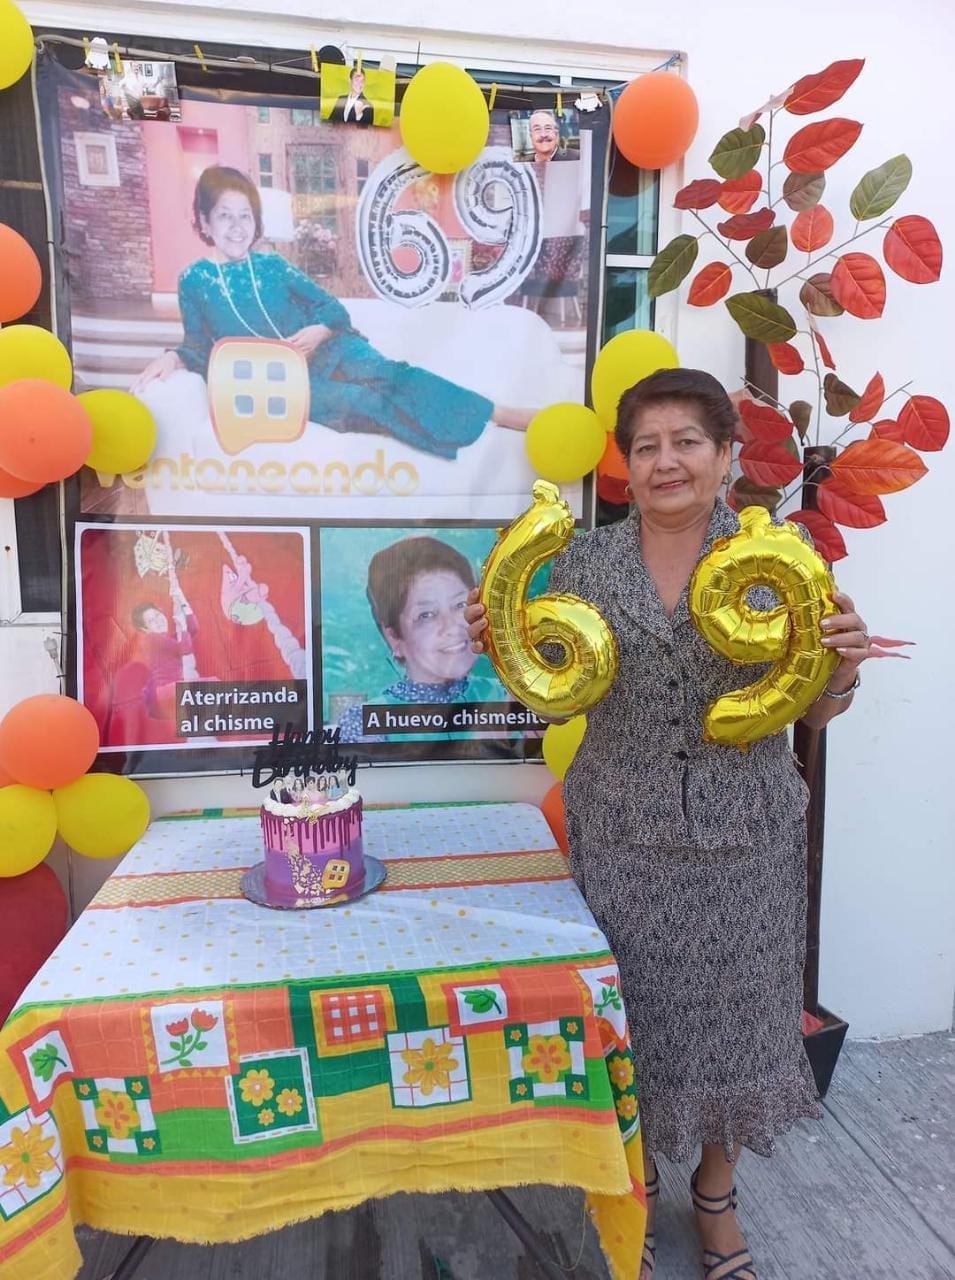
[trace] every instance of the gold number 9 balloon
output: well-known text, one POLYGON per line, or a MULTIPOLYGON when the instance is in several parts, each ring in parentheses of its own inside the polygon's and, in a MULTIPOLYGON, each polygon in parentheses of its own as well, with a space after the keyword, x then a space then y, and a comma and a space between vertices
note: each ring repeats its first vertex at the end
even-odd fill
POLYGON ((533 486, 533 505, 501 533, 484 566, 479 596, 487 611, 488 628, 484 638, 486 649, 499 678, 511 694, 536 713, 551 718, 565 718, 585 711, 605 697, 616 675, 618 655, 614 634, 596 607, 570 594, 550 594, 527 600, 527 593, 534 571, 570 544, 574 530, 573 515, 554 484, 539 479, 533 486), (541 644, 560 644, 564 657, 551 663, 540 651, 541 644))
POLYGON ((703 740, 747 749, 751 742, 781 731, 802 715, 821 694, 840 658, 821 644, 821 619, 838 611, 831 597, 837 586, 826 564, 792 524, 772 525, 768 511, 761 507, 746 507, 740 514, 740 531, 731 537, 718 540, 691 578, 689 604, 694 625, 716 652, 736 663, 773 662, 773 668, 752 685, 715 699, 704 716, 703 740), (756 586, 770 587, 782 603, 771 611, 757 610, 747 603, 746 594, 756 586))

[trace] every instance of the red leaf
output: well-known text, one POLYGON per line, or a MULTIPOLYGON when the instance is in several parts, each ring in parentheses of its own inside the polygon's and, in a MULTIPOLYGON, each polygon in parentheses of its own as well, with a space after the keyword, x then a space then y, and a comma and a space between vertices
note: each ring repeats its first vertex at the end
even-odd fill
POLYGON ((872 494, 860 494, 843 486, 836 477, 829 477, 818 486, 816 496, 819 509, 831 520, 846 527, 857 528, 875 527, 885 522, 886 518, 884 507, 879 497, 872 494))
POLYGON ((708 208, 717 202, 721 194, 722 188, 721 182, 715 179, 700 179, 691 182, 676 193, 674 200, 674 207, 683 210, 696 210, 708 208))
POLYGON ((751 400, 742 400, 738 406, 739 415, 753 437, 757 440, 773 443, 781 443, 791 437, 793 430, 793 423, 781 413, 770 405, 751 400))
POLYGON ((884 381, 880 373, 876 373, 867 385, 859 401, 848 415, 849 421, 855 423, 870 422, 881 408, 885 397, 885 390, 884 381))
POLYGON ((832 238, 834 227, 834 221, 829 211, 821 203, 798 213, 792 225, 790 233, 793 245, 799 250, 810 253, 824 247, 832 238))
POLYGON ((736 215, 721 223, 717 224, 717 229, 721 235, 730 240, 746 240, 750 239, 759 232, 772 226, 775 220, 775 214, 773 210, 764 208, 754 213, 736 215))
POLYGON ((830 563, 843 558, 848 554, 842 535, 831 520, 819 510, 801 509, 787 516, 788 521, 801 524, 807 529, 819 554, 830 563))
POLYGON ((831 469, 845 488, 861 494, 887 494, 900 491, 910 486, 926 474, 927 468, 917 453, 905 446, 884 439, 876 438, 851 444, 832 462, 831 469))
POLYGON ((791 137, 784 151, 783 161, 792 172, 811 173, 828 169, 848 151, 858 138, 863 126, 860 122, 842 118, 834 118, 829 120, 806 125, 791 137))
POLYGON ((883 314, 886 296, 886 284, 884 275, 878 262, 868 254, 856 252, 843 255, 837 261, 831 275, 830 286, 834 298, 850 314, 863 319, 875 319, 883 314))
POLYGON ((904 442, 914 448, 924 452, 941 450, 947 441, 950 430, 950 422, 948 413, 944 405, 933 397, 917 395, 910 398, 899 415, 899 427, 904 434, 904 442))
POLYGON ((889 440, 901 444, 905 443, 904 431, 901 426, 896 420, 884 419, 873 424, 870 433, 870 438, 889 440))
POLYGON ((771 441, 754 439, 743 446, 739 458, 741 468, 744 474, 758 485, 768 487, 784 485, 796 479, 802 472, 802 462, 780 444, 771 441))
POLYGON ((852 59, 833 63, 821 72, 802 77, 794 86, 784 104, 786 109, 792 114, 805 115, 824 109, 838 101, 857 78, 864 65, 864 59, 852 59))
POLYGON ((759 197, 762 190, 762 177, 757 171, 753 170, 737 179, 731 179, 724 182, 718 200, 720 207, 732 214, 740 214, 747 213, 759 197))
POLYGON ((728 291, 732 280, 732 268, 726 264, 715 262, 709 264, 700 271, 692 282, 688 296, 688 304, 696 306, 709 306, 723 298, 728 291))
POLYGON ((942 246, 934 226, 928 219, 918 215, 909 215, 895 220, 886 233, 883 249, 887 263, 900 277, 912 283, 923 284, 935 282, 940 278, 943 255, 942 246))
POLYGON ((814 328, 810 329, 817 346, 820 357, 827 368, 834 371, 836 370, 836 365, 830 352, 828 345, 820 332, 814 328))
POLYGON ((789 375, 795 375, 801 373, 805 367, 803 359, 798 350, 791 343, 772 343, 767 345, 767 351, 774 366, 778 372, 789 375))

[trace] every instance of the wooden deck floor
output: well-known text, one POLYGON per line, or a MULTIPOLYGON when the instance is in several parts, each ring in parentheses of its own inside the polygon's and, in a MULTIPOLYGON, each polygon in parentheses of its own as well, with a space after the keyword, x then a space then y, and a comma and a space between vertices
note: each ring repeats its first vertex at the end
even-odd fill
MULTIPOLYGON (((743 1156, 739 1174, 740 1217, 763 1280, 955 1280, 955 1036, 940 1034, 914 1040, 846 1045, 826 1104, 823 1123, 804 1123, 780 1142, 778 1156, 769 1161, 743 1156)), ((160 1242, 141 1265, 135 1280, 524 1280, 539 1280, 541 1274, 483 1195, 398 1196, 237 1246, 197 1247, 160 1242)), ((607 1272, 578 1195, 558 1188, 529 1188, 513 1191, 513 1198, 567 1270, 568 1280, 607 1280, 607 1272)), ((697 1280, 700 1276, 687 1189, 689 1169, 660 1164, 663 1183, 657 1280, 697 1280)), ((80 1240, 86 1262, 80 1280, 106 1280, 129 1242, 86 1230, 80 1240)))

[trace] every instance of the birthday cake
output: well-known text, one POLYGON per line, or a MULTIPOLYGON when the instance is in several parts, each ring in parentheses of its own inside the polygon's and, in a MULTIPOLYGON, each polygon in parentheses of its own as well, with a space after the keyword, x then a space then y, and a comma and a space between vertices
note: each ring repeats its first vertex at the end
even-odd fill
POLYGON ((359 897, 365 887, 366 869, 362 835, 362 800, 356 787, 350 784, 346 773, 321 773, 275 779, 259 813, 265 849, 265 893, 270 903, 285 906, 320 905, 359 897))

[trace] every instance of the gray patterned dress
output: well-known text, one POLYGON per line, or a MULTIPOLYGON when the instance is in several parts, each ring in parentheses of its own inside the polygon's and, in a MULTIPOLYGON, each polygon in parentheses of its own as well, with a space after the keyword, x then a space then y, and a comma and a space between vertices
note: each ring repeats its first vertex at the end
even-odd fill
MULTIPOLYGON (((696 631, 689 616, 686 591, 669 619, 640 552, 639 516, 579 536, 553 566, 550 590, 572 592, 597 605, 617 635, 620 652, 619 674, 609 696, 589 713, 587 733, 564 783, 572 871, 619 962, 637 1062, 645 1136, 650 1151, 684 1161, 701 1141, 722 1145, 729 1156, 736 1142, 764 1156, 797 1117, 819 1115, 813 1078, 803 1049, 800 1023, 806 908, 804 815, 808 797, 784 733, 759 741, 747 752, 701 741, 702 716, 712 699, 756 680, 766 668, 735 665, 715 654, 696 631)), ((738 518, 718 500, 701 556, 715 539, 738 531, 738 518)), ((756 607, 770 607, 776 599, 764 588, 751 594, 756 607)))

